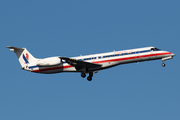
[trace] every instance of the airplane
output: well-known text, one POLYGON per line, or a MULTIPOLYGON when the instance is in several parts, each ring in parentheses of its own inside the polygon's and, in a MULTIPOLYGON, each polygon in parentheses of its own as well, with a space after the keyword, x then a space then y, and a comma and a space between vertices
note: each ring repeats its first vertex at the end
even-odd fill
POLYGON ((101 70, 110 68, 118 65, 137 62, 138 63, 144 61, 148 61, 153 60, 162 59, 162 66, 165 67, 165 65, 164 61, 167 60, 171 59, 176 55, 172 53, 167 51, 161 50, 157 48, 153 47, 148 47, 133 49, 118 51, 109 52, 105 53, 88 55, 75 57, 63 57, 59 56, 55 57, 51 57, 42 59, 38 59, 34 57, 30 54, 26 48, 20 48, 9 46, 8 45, 9 50, 15 52, 17 56, 22 67, 21 69, 32 72, 37 73, 41 73, 48 74, 64 72, 77 72, 81 73, 81 77, 85 78, 87 73, 89 75, 87 78, 88 81, 91 81, 94 73, 96 73, 101 70))

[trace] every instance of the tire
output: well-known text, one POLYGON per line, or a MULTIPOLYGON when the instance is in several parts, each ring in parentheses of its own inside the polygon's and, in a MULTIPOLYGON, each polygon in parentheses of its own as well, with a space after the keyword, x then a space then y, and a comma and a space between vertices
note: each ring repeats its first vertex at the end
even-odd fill
POLYGON ((165 67, 165 65, 166 64, 162 63, 162 66, 165 67))
POLYGON ((86 76, 86 74, 85 73, 81 73, 81 77, 85 78, 86 76))
POLYGON ((88 76, 87 79, 88 81, 92 81, 92 77, 88 76))

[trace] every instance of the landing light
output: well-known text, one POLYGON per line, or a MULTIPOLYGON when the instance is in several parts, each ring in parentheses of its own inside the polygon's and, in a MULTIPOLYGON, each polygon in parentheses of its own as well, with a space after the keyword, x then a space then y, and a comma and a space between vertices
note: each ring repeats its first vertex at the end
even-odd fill
POLYGON ((9 51, 13 51, 14 53, 14 49, 9 49, 9 51))

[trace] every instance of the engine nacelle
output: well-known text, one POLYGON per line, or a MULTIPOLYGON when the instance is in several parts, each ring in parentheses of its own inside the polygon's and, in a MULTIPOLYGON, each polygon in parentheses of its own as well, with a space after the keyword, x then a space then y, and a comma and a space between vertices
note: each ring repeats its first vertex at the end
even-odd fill
POLYGON ((61 64, 61 59, 58 57, 49 57, 51 58, 39 59, 36 64, 39 66, 53 66, 61 64))

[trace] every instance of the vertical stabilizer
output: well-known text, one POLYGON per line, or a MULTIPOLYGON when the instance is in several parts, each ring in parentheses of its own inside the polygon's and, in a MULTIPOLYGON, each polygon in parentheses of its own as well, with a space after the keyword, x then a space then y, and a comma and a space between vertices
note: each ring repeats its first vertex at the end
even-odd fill
POLYGON ((7 48, 9 48, 9 50, 14 52, 15 54, 16 52, 16 56, 17 56, 20 63, 23 69, 26 65, 26 64, 33 63, 35 63, 36 59, 37 58, 35 58, 28 52, 26 48, 20 48, 8 46, 7 48))

